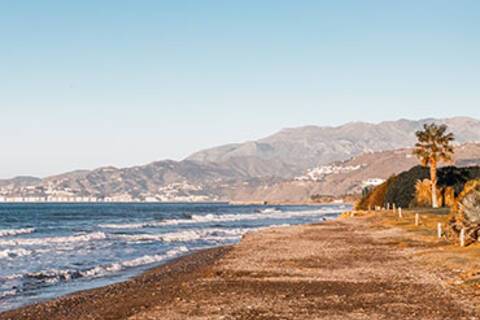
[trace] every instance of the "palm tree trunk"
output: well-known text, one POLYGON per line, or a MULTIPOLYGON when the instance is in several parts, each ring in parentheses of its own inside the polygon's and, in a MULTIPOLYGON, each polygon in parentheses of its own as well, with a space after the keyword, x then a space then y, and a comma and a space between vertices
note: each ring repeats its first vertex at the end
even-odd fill
POLYGON ((430 164, 430 171, 432 190, 432 208, 438 208, 437 190, 436 185, 437 187, 437 165, 435 160, 432 160, 430 164))

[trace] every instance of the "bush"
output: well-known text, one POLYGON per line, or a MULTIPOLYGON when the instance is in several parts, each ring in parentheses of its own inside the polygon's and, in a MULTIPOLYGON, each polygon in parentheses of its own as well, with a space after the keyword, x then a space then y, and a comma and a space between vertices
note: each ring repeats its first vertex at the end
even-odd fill
POLYGON ((450 186, 446 187, 442 190, 443 195, 444 205, 451 208, 452 207, 454 206, 455 202, 455 195, 454 188, 450 186))
POLYGON ((458 196, 463 190, 465 185, 468 181, 480 178, 480 167, 477 166, 473 167, 466 167, 460 168, 453 166, 449 166, 447 167, 443 167, 438 170, 438 183, 439 187, 444 187, 451 186, 454 190, 455 196, 458 196))
POLYGON ((462 229, 465 229, 466 243, 467 244, 478 241, 480 238, 480 179, 472 180, 466 183, 463 190, 458 197, 453 208, 453 215, 449 221, 450 233, 457 237, 462 229))
POLYGON ((372 189, 357 203, 356 208, 359 210, 367 210, 376 206, 383 206, 386 204, 385 199, 385 194, 391 184, 393 184, 396 178, 397 177, 393 176, 386 181, 372 189))
POLYGON ((420 166, 416 166, 407 171, 403 172, 396 177, 395 181, 388 189, 385 195, 385 202, 390 203, 395 203, 399 207, 407 208, 408 207, 415 206, 415 186, 417 181, 427 179, 429 178, 429 169, 420 166))
MULTIPOLYGON (((416 185, 419 180, 422 181, 430 178, 429 168, 419 166, 415 166, 409 170, 401 173, 388 179, 385 183, 379 185, 362 197, 357 206, 360 209, 368 209, 368 205, 374 206, 376 205, 383 206, 387 203, 395 204, 399 207, 407 208, 422 205, 430 205, 426 203, 417 203, 416 198, 416 185)), ((460 168, 452 166, 447 167, 443 167, 438 170, 438 180, 437 185, 438 189, 441 194, 440 200, 444 198, 444 204, 452 206, 453 198, 459 195, 464 188, 466 182, 470 180, 480 178, 480 166, 460 168)))

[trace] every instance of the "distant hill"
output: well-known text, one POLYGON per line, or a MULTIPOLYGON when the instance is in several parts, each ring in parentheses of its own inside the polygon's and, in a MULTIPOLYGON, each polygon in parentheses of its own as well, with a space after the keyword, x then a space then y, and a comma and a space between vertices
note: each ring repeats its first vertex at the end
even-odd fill
POLYGON ((272 176, 290 178, 299 174, 308 169, 316 166, 349 159, 362 153, 398 149, 412 146, 415 142, 415 131, 419 129, 425 124, 433 121, 447 124, 455 134, 457 143, 474 142, 480 141, 480 121, 470 118, 460 117, 445 119, 425 119, 417 121, 407 120, 389 121, 376 124, 356 122, 334 127, 327 127, 309 126, 282 130, 268 137, 253 141, 243 143, 226 145, 197 152, 186 159, 202 163, 215 163, 230 166, 234 165, 236 169, 242 168, 245 174, 253 177, 272 176))
MULTIPOLYGON (((359 194, 369 179, 386 179, 392 175, 405 171, 419 164, 418 160, 412 155, 412 149, 406 148, 395 150, 365 153, 345 161, 332 163, 327 166, 322 166, 310 169, 306 174, 293 179, 286 180, 266 186, 262 186, 255 189, 247 188, 238 191, 232 198, 238 201, 251 200, 284 201, 301 201, 310 198, 315 195, 334 195, 359 194), (321 174, 326 171, 330 173, 321 174)), ((453 165, 461 167, 480 165, 480 143, 467 143, 456 147, 453 165)))
MULTIPOLYGON (((183 161, 157 161, 146 165, 127 168, 104 167, 93 170, 80 170, 40 179, 33 177, 20 177, 0 181, 0 197, 40 197, 64 200, 79 197, 92 197, 114 201, 134 200, 189 201, 233 200, 303 200, 315 195, 338 195, 360 192, 363 181, 373 178, 384 178, 409 168, 417 163, 408 150, 402 148, 411 147, 415 141, 414 132, 433 119, 426 119, 418 121, 404 120, 384 122, 378 124, 352 123, 336 127, 322 127, 312 126, 282 130, 268 137, 254 141, 217 147, 195 153, 183 161), (318 175, 314 180, 305 174, 318 175)), ((439 123, 446 123, 455 134, 458 143, 480 141, 480 121, 468 117, 434 120, 439 123)), ((478 144, 469 144, 458 149, 457 165, 473 165, 480 159, 480 148, 478 144)))

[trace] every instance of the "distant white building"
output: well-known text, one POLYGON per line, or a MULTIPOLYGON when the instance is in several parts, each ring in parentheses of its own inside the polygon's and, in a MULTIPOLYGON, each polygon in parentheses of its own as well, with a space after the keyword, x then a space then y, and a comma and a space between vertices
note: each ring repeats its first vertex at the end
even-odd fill
POLYGON ((385 179, 377 178, 369 178, 369 179, 362 181, 362 187, 377 186, 381 184, 385 181, 385 179))
POLYGON ((363 165, 350 166, 346 166, 328 165, 326 166, 322 166, 310 169, 307 172, 304 176, 295 177, 294 179, 298 181, 320 181, 326 176, 334 174, 347 173, 352 171, 359 170, 363 165))

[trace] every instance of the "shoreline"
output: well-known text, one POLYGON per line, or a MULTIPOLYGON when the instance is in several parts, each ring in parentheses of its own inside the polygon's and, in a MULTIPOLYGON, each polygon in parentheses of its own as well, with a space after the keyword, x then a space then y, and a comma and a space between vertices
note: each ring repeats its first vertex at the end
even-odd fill
POLYGON ((321 223, 273 228, 246 234, 238 244, 197 251, 149 270, 123 282, 71 294, 51 300, 0 313, 0 319, 59 319, 63 320, 84 319, 205 319, 309 319, 419 319, 479 319, 480 304, 471 301, 472 294, 479 303, 480 295, 470 286, 458 285, 461 274, 452 272, 452 266, 439 264, 434 258, 441 249, 442 255, 452 249, 452 245, 432 240, 423 233, 414 235, 405 221, 398 222, 389 217, 380 217, 374 214, 360 213, 353 218, 343 218, 321 223))
POLYGON ((158 299, 168 298, 172 296, 171 288, 180 282, 189 280, 192 274, 200 272, 230 251, 232 246, 221 246, 216 248, 203 249, 172 260, 164 264, 152 268, 124 281, 96 288, 76 292, 63 296, 5 311, 0 313, 0 320, 9 319, 23 319, 27 320, 50 319, 79 319, 83 318, 100 319, 124 319, 149 306, 154 301, 158 303, 158 299), (140 287, 142 291, 141 298, 138 294, 140 287))

